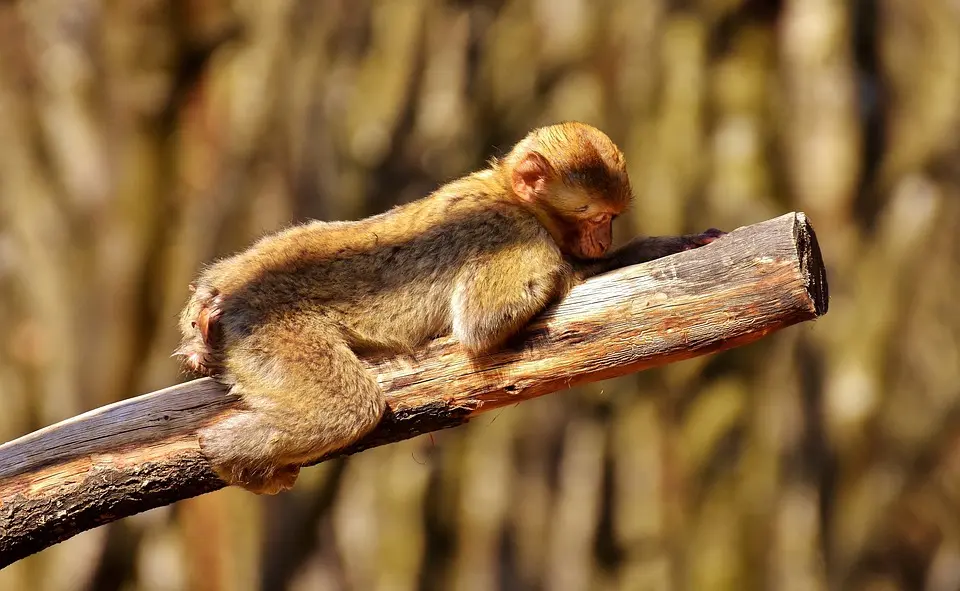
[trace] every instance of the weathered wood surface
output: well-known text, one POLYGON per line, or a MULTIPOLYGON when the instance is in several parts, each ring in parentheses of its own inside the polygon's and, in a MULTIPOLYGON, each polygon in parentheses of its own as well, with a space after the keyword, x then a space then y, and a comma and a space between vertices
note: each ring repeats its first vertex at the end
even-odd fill
MULTIPOLYGON (((477 359, 468 358, 451 338, 440 338, 412 357, 366 360, 388 395, 389 414, 374 432, 361 443, 335 455, 348 455, 364 449, 463 424, 475 414, 559 390, 749 343, 775 330, 825 314, 828 306, 826 275, 813 231, 803 213, 793 213, 737 230, 709 246, 597 277, 575 288, 563 301, 545 313, 502 351, 477 359)), ((192 381, 97 409, 0 446, 0 567, 96 526, 153 508, 223 487, 200 452, 195 433, 200 425, 221 420, 234 411, 236 400, 210 379, 192 381)))

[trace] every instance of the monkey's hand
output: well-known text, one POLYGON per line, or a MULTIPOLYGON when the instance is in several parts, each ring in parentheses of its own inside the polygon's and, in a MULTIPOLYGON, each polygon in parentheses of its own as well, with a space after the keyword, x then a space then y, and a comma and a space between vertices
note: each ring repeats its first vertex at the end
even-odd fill
POLYGON ((581 261, 576 265, 578 277, 584 279, 616 269, 645 262, 673 254, 701 247, 711 243, 727 233, 713 227, 701 233, 677 236, 660 236, 639 238, 635 239, 613 252, 599 259, 587 261, 581 261))
POLYGON ((713 242, 728 233, 715 228, 711 228, 699 234, 689 235, 679 237, 686 242, 682 248, 683 251, 690 250, 704 246, 713 242))

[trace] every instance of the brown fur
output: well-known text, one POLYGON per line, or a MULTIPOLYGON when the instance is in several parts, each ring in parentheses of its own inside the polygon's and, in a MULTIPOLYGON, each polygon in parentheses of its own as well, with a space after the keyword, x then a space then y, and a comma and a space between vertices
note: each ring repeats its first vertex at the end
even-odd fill
POLYGON ((218 378, 241 397, 246 409, 227 422, 201 433, 201 446, 226 482, 269 494, 293 485, 299 464, 356 441, 376 425, 385 409, 384 397, 374 378, 362 366, 356 354, 367 351, 406 352, 439 335, 452 332, 469 352, 478 353, 498 347, 550 303, 564 295, 573 282, 588 275, 695 244, 688 238, 669 238, 656 244, 636 242, 611 256, 585 261, 584 252, 603 254, 610 242, 610 221, 628 205, 631 194, 622 154, 604 133, 581 123, 568 123, 534 130, 503 159, 491 161, 491 167, 450 183, 425 198, 363 220, 347 222, 309 222, 263 238, 247 250, 204 269, 181 316, 182 345, 178 350, 191 370, 218 378))

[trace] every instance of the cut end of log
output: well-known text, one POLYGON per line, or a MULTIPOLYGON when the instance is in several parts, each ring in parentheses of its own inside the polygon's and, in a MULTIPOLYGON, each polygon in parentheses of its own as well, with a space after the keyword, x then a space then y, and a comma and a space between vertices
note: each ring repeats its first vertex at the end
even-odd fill
POLYGON ((829 305, 829 292, 826 271, 815 232, 806 215, 802 212, 796 212, 794 233, 800 269, 806 280, 806 290, 814 307, 813 312, 815 316, 819 317, 827 313, 829 305))

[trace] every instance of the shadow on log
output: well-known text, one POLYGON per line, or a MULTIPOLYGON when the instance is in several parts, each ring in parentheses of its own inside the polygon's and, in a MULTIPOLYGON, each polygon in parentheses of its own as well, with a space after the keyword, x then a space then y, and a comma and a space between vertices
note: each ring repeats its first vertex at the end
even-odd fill
MULTIPOLYGON (((439 338, 411 357, 366 359, 388 396, 389 412, 378 428, 357 445, 333 455, 341 456, 465 423, 476 414, 567 388, 749 343, 781 328, 818 317, 827 312, 828 295, 825 272, 815 235, 803 213, 793 213, 739 229, 708 246, 596 277, 574 288, 566 298, 532 322, 523 333, 502 350, 478 359, 468 358, 452 338, 439 338)), ((0 567, 104 523, 224 487, 199 450, 196 433, 199 426, 224 419, 236 410, 237 401, 215 382, 203 378, 102 407, 0 446, 0 567)))

